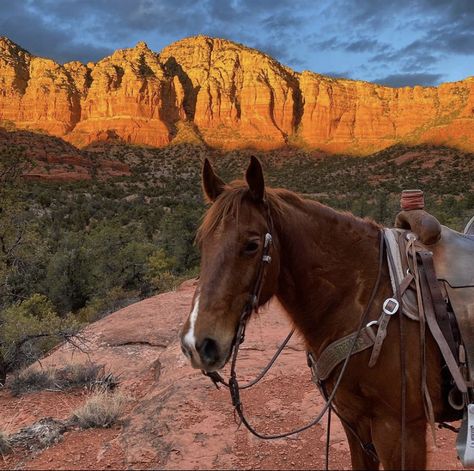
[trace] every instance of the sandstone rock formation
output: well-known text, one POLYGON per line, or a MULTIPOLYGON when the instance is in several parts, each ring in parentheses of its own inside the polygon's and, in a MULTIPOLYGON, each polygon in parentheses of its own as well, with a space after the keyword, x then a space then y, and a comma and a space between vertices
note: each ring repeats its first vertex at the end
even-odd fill
POLYGON ((426 143, 443 144, 474 151, 474 77, 434 87, 406 87, 397 89, 354 80, 334 79, 306 71, 298 74, 259 51, 226 40, 199 36, 179 41, 165 48, 158 54, 153 52, 142 42, 130 49, 119 50, 95 64, 84 65, 76 61, 60 65, 51 60, 35 57, 5 37, 0 39, 0 121, 11 121, 19 128, 40 129, 82 146, 107 136, 118 137, 126 142, 156 146, 165 146, 176 138, 183 124, 191 125, 197 136, 211 147, 229 149, 249 147, 267 149, 290 145, 332 152, 367 154, 400 142, 411 144, 426 143))

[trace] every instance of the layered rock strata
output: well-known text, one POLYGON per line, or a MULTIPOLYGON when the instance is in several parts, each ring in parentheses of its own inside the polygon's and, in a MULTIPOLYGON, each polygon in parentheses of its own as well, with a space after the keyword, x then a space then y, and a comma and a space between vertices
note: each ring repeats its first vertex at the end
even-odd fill
POLYGON ((290 145, 327 151, 367 154, 400 142, 412 144, 425 143, 444 144, 472 151, 474 147, 474 78, 433 87, 414 87, 392 88, 354 80, 334 79, 307 71, 297 73, 259 51, 225 40, 199 36, 179 41, 165 48, 158 54, 152 51, 142 42, 130 49, 119 50, 98 62, 85 65, 76 61, 60 65, 49 59, 35 57, 5 37, 0 39, 0 121, 21 128, 41 130, 82 146, 101 139, 118 138, 126 142, 164 147, 176 138, 183 122, 191 125, 198 139, 213 147, 227 149, 251 147, 264 150, 290 145))

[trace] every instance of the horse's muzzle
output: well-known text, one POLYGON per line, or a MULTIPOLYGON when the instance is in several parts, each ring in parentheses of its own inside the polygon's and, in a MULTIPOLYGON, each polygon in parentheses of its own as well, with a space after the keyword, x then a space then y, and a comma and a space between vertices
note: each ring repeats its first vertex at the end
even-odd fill
POLYGON ((204 370, 209 372, 218 370, 223 367, 226 362, 228 355, 223 355, 217 341, 211 338, 206 338, 201 342, 197 342, 192 348, 184 341, 181 342, 181 348, 184 355, 190 360, 191 364, 194 368, 204 370))

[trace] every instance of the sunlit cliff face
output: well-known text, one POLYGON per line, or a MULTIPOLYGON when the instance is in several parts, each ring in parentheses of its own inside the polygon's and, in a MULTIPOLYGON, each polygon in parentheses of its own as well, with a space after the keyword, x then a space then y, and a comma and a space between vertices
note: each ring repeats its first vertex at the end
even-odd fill
POLYGON ((42 129, 82 146, 99 139, 118 138, 130 143, 165 146, 175 139, 180 142, 205 142, 214 147, 228 149, 251 147, 262 149, 280 148, 290 142, 293 146, 313 147, 324 151, 369 154, 405 139, 412 143, 444 144, 474 151, 474 80, 445 84, 441 87, 390 88, 364 82, 329 78, 311 72, 295 73, 259 51, 225 40, 201 36, 182 40, 164 48, 159 55, 149 49, 145 43, 139 43, 133 48, 119 50, 95 64, 68 63, 61 65, 49 59, 34 57, 6 38, 0 38, 0 51, 6 58, 0 65, 0 76, 6 78, 0 88, 0 119, 11 121, 18 127, 42 129))

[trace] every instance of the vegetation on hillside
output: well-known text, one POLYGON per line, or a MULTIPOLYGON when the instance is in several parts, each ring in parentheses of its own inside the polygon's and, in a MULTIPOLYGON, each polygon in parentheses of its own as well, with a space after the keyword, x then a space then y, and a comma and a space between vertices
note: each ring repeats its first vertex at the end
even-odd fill
MULTIPOLYGON (((197 274, 199 255, 194 244, 194 235, 205 207, 200 188, 201 163, 206 156, 212 159, 219 174, 226 180, 242 178, 251 152, 235 151, 222 154, 202 147, 182 144, 160 149, 120 145, 93 149, 98 155, 130 164, 132 175, 103 181, 97 179, 70 183, 24 181, 19 176, 30 163, 25 159, 21 148, 2 149, 0 157, 0 335, 0 351, 3 355, 4 368, 10 370, 37 357, 61 339, 50 334, 78 331, 80 323, 90 322, 133 301, 171 288, 182 279, 197 274), (25 342, 25 336, 43 334, 47 334, 41 341, 25 342)), ((400 191, 409 188, 424 189, 427 208, 445 224, 460 230, 474 212, 474 155, 445 148, 418 147, 411 149, 398 146, 365 158, 338 156, 323 158, 300 151, 257 153, 264 166, 267 185, 285 187, 335 207, 391 225, 398 208, 400 191)))

